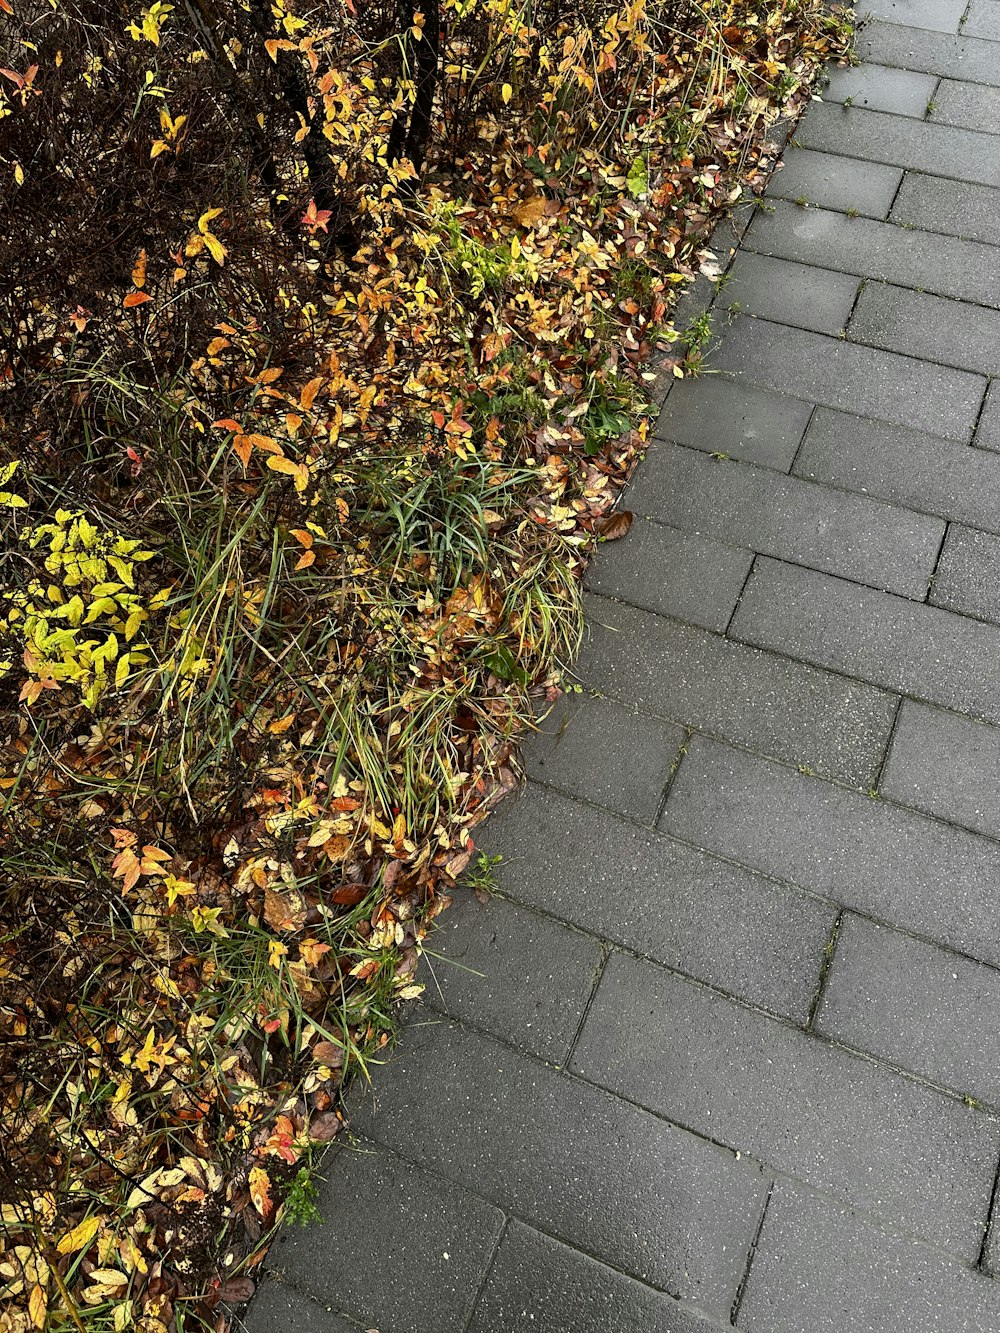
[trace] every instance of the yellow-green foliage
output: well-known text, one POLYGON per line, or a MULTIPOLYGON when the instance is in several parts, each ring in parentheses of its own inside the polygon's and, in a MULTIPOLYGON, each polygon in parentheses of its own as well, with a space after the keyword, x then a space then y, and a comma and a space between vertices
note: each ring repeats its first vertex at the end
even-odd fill
MULTIPOLYGON (((111 679, 117 689, 124 685, 134 667, 149 663, 149 645, 136 639, 142 627, 167 599, 164 591, 145 601, 136 589, 136 567, 154 556, 141 543, 89 520, 81 510, 57 509, 53 521, 28 527, 19 534, 19 545, 43 556, 41 568, 29 557, 35 571, 22 586, 0 592, 0 636, 17 644, 29 676, 21 696, 33 703, 44 689, 59 689, 65 681, 77 687, 86 706, 92 709, 111 679), (52 581, 43 581, 42 570, 52 581)), ((25 508, 27 501, 12 492, 0 492, 0 503, 11 508, 25 508)), ((7 484, 16 469, 16 463, 0 472, 0 482, 7 484)), ((0 657, 0 675, 12 669, 13 657, 0 657)))

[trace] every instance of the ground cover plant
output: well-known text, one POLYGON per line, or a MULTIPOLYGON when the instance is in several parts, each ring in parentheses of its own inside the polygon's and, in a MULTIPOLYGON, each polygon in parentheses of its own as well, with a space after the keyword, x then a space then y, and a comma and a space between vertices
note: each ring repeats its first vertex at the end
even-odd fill
POLYGON ((474 855, 473 826, 515 779, 514 737, 557 686, 579 636, 579 574, 593 542, 628 527, 611 507, 646 435, 651 356, 678 375, 698 368, 700 335, 687 343, 670 315, 721 211, 769 168, 764 132, 779 112, 796 113, 821 62, 844 44, 844 21, 814 0, 430 0, 395 3, 196 0, 147 6, 80 0, 0 0, 0 1100, 0 1331, 225 1328, 225 1305, 246 1298, 273 1224, 310 1215, 313 1154, 342 1128, 339 1091, 387 1046, 397 1003, 419 993, 418 960, 429 923, 474 855))

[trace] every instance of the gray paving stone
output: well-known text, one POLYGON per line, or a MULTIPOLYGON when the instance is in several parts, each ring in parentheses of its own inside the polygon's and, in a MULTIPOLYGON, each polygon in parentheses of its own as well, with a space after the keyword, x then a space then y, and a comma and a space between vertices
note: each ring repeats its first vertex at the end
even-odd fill
POLYGON ((682 331, 686 329, 709 309, 716 295, 716 286, 714 282, 699 273, 689 285, 685 286, 673 312, 673 321, 675 328, 682 331))
POLYGON ((907 426, 917 419, 927 432, 966 441, 970 438, 985 388, 985 380, 966 372, 926 364, 892 353, 856 347, 845 341, 781 326, 759 319, 737 318, 719 346, 707 358, 709 367, 729 374, 751 387, 792 392, 813 403, 907 426))
POLYGON ((1000 624, 1000 537, 954 524, 948 530, 929 600, 937 605, 1000 624))
POLYGON ((574 694, 563 696, 539 723, 539 731, 525 740, 524 761, 528 776, 631 817, 645 824, 654 822, 661 796, 686 735, 681 727, 658 718, 642 715, 611 700, 574 694))
POLYGON ((857 11, 860 19, 870 15, 885 22, 956 34, 965 11, 966 0, 860 0, 857 11))
POLYGON ((281 1330, 285 1333, 360 1333, 360 1324, 346 1321, 327 1307, 277 1278, 262 1281, 248 1311, 234 1320, 234 1327, 247 1333, 276 1333, 281 1330))
POLYGON ((827 940, 835 919, 834 907, 749 871, 539 788, 529 787, 521 797, 508 799, 477 834, 477 846, 504 857, 494 872, 501 893, 574 923, 769 1010, 802 1022, 807 1018, 827 940))
POLYGON ((954 614, 761 557, 756 563, 733 622, 733 637, 762 648, 779 645, 789 655, 992 722, 1000 722, 1000 628, 954 614))
POLYGON ((1000 237, 1000 190, 913 172, 906 172, 891 211, 891 220, 931 231, 960 236, 995 245, 1000 237))
POLYGON ((765 392, 706 374, 694 379, 675 382, 656 423, 655 438, 684 444, 710 452, 718 452, 785 471, 790 467, 812 411, 811 405, 779 394, 765 392))
POLYGON ((995 50, 989 42, 916 28, 904 28, 884 22, 875 22, 865 26, 856 36, 855 50, 861 60, 1000 87, 1000 73, 995 50))
POLYGON ((513 1221, 507 1229, 469 1328, 469 1333, 612 1333, 712 1333, 723 1328, 720 1324, 708 1323, 675 1299, 653 1290, 532 1229, 513 1221))
POLYGON ((838 66, 831 69, 829 83, 822 93, 824 101, 843 103, 849 99, 851 105, 898 114, 923 118, 928 102, 934 93, 938 81, 935 76, 870 64, 854 66, 838 66))
MULTIPOLYGON (((585 586, 588 590, 664 616, 670 616, 720 633, 725 630, 737 602, 752 560, 751 552, 639 517, 635 519, 626 539, 600 545, 586 573, 585 586)), ((655 465, 658 454, 672 446, 653 440, 643 470, 655 465)))
POLYGON ((996 1104, 1000 1103, 1000 971, 850 914, 845 914, 814 1026, 818 1032, 857 1047, 954 1090, 996 1104))
POLYGON ((737 1322, 746 1333, 894 1333, 909 1329, 923 1333, 993 1333, 1000 1325, 1000 1285, 913 1238, 885 1231, 867 1218, 803 1190, 791 1182, 780 1181, 771 1197, 737 1322))
POLYGON ((862 291, 849 326, 850 340, 985 374, 1000 373, 1000 311, 960 301, 913 291, 881 282, 869 282, 862 291))
POLYGON ((1000 838, 1000 731, 996 728, 906 699, 900 712, 887 765, 880 783, 880 791, 891 799, 991 837, 1000 838))
MULTIPOLYGON (((366 1099, 354 1114, 354 1125, 391 1146, 412 1154, 450 1179, 488 1195, 509 1213, 628 1274, 723 1317, 729 1312, 764 1201, 766 1184, 760 1168, 616 1098, 558 1073, 487 1038, 443 1021, 411 1026, 399 1055, 378 1073, 377 1110, 366 1099)), ((450 1246, 435 1243, 431 1253, 450 1246)))
POLYGON ((796 201, 802 199, 817 207, 844 210, 851 208, 863 215, 884 219, 888 214, 903 175, 901 169, 880 164, 871 164, 829 153, 814 152, 790 146, 784 153, 781 168, 772 176, 765 193, 769 197, 796 201))
POLYGON ((1000 461, 987 453, 912 430, 821 409, 815 413, 794 468, 794 473, 820 482, 864 493, 947 518, 1000 532, 1000 461))
POLYGON ((805 148, 835 152, 867 160, 988 185, 1000 185, 1000 139, 985 133, 852 107, 846 108, 829 103, 814 103, 810 106, 796 135, 796 143, 805 148))
MULTIPOLYGON (((928 118, 933 122, 982 131, 992 134, 1000 134, 1000 89, 951 80, 942 80, 933 100, 933 109, 928 118)), ((989 0, 990 4, 1000 13, 1000 1, 989 0)))
MULTIPOLYGON (((991 383, 986 396, 973 441, 978 448, 1000 452, 1000 389, 996 383, 991 383)), ((988 528, 992 525, 981 525, 977 525, 988 528)))
POLYGON ((845 274, 789 262, 744 250, 737 254, 730 271, 730 278, 718 295, 717 306, 723 309, 735 308, 740 311, 818 332, 835 334, 845 327, 852 308, 858 285, 857 279, 845 274))
POLYGON ((435 920, 437 928, 428 940, 419 978, 425 985, 425 1000, 432 1007, 456 1019, 476 1025, 554 1064, 562 1063, 575 1036, 593 986, 603 950, 598 940, 498 897, 482 904, 468 888, 456 889, 452 907, 435 920))
POLYGON ((776 476, 761 468, 726 459, 715 459, 680 446, 665 446, 653 461, 639 470, 631 492, 632 504, 676 526, 755 550, 921 599, 925 596, 945 532, 943 520, 924 517, 846 492, 835 492, 794 477, 776 476))
POLYGON ((968 11, 961 27, 962 35, 968 37, 977 37, 996 42, 1000 41, 1000 4, 995 0, 969 0, 968 11))
POLYGON ((646 711, 796 763, 807 763, 818 771, 858 785, 869 785, 881 764, 896 705, 886 694, 775 655, 759 653, 712 634, 615 603, 587 596, 588 624, 576 671, 586 686, 646 711))
POLYGON ((906 229, 891 223, 816 208, 802 209, 786 201, 778 201, 773 213, 760 212, 747 232, 746 245, 753 250, 809 265, 818 265, 977 303, 982 306, 1000 306, 1000 272, 995 247, 972 241, 906 229))
POLYGON ((319 1211, 335 1221, 336 1240, 322 1227, 280 1230, 269 1254, 269 1267, 281 1272, 283 1279, 336 1310, 357 1313, 364 1329, 377 1326, 381 1333, 413 1333, 417 1329, 434 1328, 436 1333, 462 1333, 503 1226, 503 1212, 469 1192, 405 1162, 391 1152, 371 1144, 336 1149, 320 1190, 319 1211), (392 1274, 406 1273, 405 1281, 394 1280, 392 1274))
POLYGON ((1000 962, 1000 936, 996 930, 996 885, 1000 871, 1000 847, 990 840, 763 759, 696 737, 673 785, 661 823, 664 831, 830 898, 857 911, 994 964, 1000 962))
POLYGON ((854 1205, 861 1206, 973 1261, 979 1257, 1000 1145, 1000 1124, 958 1101, 852 1053, 700 988, 647 962, 616 953, 607 965, 572 1059, 573 1070, 684 1125, 854 1205))

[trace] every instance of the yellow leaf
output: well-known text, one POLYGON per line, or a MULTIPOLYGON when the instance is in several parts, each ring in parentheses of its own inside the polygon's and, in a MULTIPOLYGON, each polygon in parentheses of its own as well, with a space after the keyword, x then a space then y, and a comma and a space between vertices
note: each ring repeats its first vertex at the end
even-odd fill
POLYGON ((508 83, 504 83, 501 89, 502 99, 505 104, 509 103, 513 94, 512 86, 508 83))
POLYGON ((15 161, 13 172, 15 182, 19 185, 23 184, 24 178, 24 173, 20 163, 15 161))
POLYGON ((212 233, 206 232, 204 235, 204 242, 210 253, 217 263, 221 265, 225 263, 226 251, 224 247, 212 233))
POLYGON ((44 1330, 46 1324, 47 1296, 45 1290, 37 1283, 32 1289, 28 1304, 28 1313, 33 1325, 40 1330, 44 1330))
POLYGON ((208 210, 201 215, 197 224, 199 232, 203 234, 207 232, 209 223, 216 217, 221 215, 223 209, 216 208, 208 210))
POLYGON ((269 469, 282 474, 296 477, 300 469, 300 465, 293 460, 281 455, 277 456, 271 455, 266 459, 266 464, 269 469))
POLYGON ((64 1235, 57 1244, 57 1252, 62 1255, 74 1253, 89 1246, 99 1230, 101 1220, 96 1216, 92 1216, 77 1225, 64 1235))
POLYGON ((147 260, 147 252, 145 248, 141 248, 131 275, 134 286, 139 289, 144 287, 146 278, 147 260))

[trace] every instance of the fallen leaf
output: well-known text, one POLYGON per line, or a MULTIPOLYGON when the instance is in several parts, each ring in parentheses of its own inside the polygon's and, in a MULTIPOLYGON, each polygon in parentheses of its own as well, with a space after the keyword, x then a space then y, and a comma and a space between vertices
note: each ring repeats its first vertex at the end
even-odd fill
POLYGON ((604 539, 608 541, 618 540, 625 536, 630 530, 633 522, 633 512, 626 510, 617 510, 599 519, 595 524, 595 531, 604 539))

